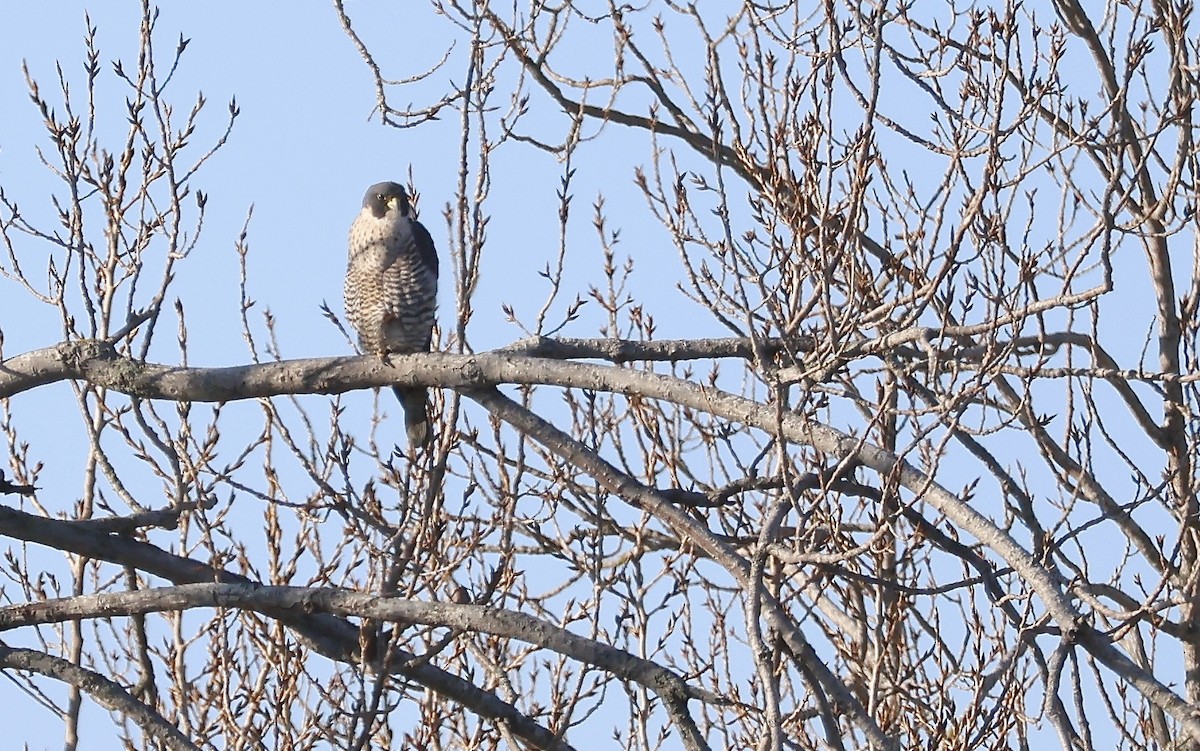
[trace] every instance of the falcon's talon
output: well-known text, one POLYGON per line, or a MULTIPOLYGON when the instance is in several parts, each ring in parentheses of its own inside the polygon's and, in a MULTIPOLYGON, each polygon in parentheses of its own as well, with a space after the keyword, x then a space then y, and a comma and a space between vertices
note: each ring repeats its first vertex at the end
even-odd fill
MULTIPOLYGON (((385 366, 391 366, 390 355, 429 351, 436 310, 438 260, 431 234, 412 215, 408 196, 403 187, 392 181, 371 186, 364 197, 362 209, 350 228, 349 259, 345 283, 345 306, 348 320, 357 332, 364 351, 376 352, 385 366)), ((428 445, 432 433, 428 411, 428 389, 424 387, 395 387, 395 391, 405 411, 405 422, 410 448, 428 445)))

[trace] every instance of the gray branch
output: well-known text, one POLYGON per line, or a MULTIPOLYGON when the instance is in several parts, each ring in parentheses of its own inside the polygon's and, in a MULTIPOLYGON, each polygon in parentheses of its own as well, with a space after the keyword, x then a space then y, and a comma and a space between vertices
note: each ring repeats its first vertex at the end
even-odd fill
MULTIPOLYGON (((47 518, 0 506, 0 535, 48 546, 52 548, 133 568, 178 584, 199 583, 256 584, 245 577, 212 567, 192 559, 172 554, 147 543, 112 534, 75 522, 47 518)), ((389 653, 392 660, 378 668, 398 673, 456 702, 480 716, 503 724, 534 747, 554 751, 571 751, 571 747, 549 730, 494 694, 397 648, 389 653)), ((358 625, 328 613, 305 612, 302 608, 276 608, 259 611, 289 627, 310 647, 327 658, 344 663, 356 663, 360 653, 358 625)), ((36 607, 31 604, 14 607, 36 607)))
MULTIPOLYGON (((99 705, 128 717, 140 726, 147 735, 161 742, 167 748, 178 751, 199 751, 199 747, 195 745, 176 727, 151 708, 135 698, 119 684, 95 672, 79 666, 61 658, 31 649, 15 648, 0 645, 0 668, 38 673, 76 687, 90 696, 99 705)), ((10 716, 10 722, 16 722, 15 717, 10 716)))
MULTIPOLYGON (((516 427, 586 473, 610 491, 667 523, 681 539, 686 539, 707 553, 733 576, 749 597, 754 596, 749 563, 728 544, 720 540, 691 515, 677 508, 656 490, 643 485, 601 458, 578 441, 494 389, 468 391, 467 396, 483 405, 493 414, 516 427)), ((835 697, 850 721, 869 738, 872 748, 898 749, 897 740, 886 736, 858 700, 818 656, 802 631, 777 600, 763 593, 763 603, 770 626, 780 633, 789 649, 802 666, 823 689, 835 697)))
POLYGON ((1064 637, 1083 647, 1180 722, 1192 737, 1200 739, 1200 719, 1193 715, 1189 704, 1118 650, 1109 638, 1091 626, 1071 601, 1066 583, 995 523, 907 461, 864 440, 793 413, 779 415, 775 407, 681 379, 624 368, 501 353, 464 355, 430 354, 392 357, 390 366, 368 356, 297 360, 222 368, 182 368, 142 362, 120 356, 110 344, 89 340, 63 344, 18 356, 0 364, 0 399, 56 380, 81 379, 131 396, 178 401, 222 402, 287 394, 340 393, 368 387, 426 385, 470 391, 502 384, 543 385, 630 394, 667 401, 759 429, 782 440, 807 445, 839 460, 852 457, 884 476, 896 477, 901 485, 936 508, 961 529, 987 545, 1013 568, 1039 596, 1064 637))
POLYGON ((201 607, 240 608, 274 616, 283 611, 354 616, 382 621, 447 627, 517 639, 603 669, 623 679, 639 683, 669 701, 696 699, 712 704, 728 705, 732 702, 702 688, 690 686, 678 674, 651 661, 603 643, 576 634, 520 612, 478 605, 415 601, 399 597, 327 588, 272 586, 245 582, 237 583, 201 583, 130 591, 90 594, 0 607, 0 631, 77 619, 128 616, 201 607))

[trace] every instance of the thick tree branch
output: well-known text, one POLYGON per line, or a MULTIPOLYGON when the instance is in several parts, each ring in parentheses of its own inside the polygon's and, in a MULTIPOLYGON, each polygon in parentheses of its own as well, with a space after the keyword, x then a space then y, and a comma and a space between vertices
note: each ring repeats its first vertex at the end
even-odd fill
MULTIPOLYGON (((143 362, 119 354, 111 344, 94 340, 72 341, 18 355, 0 362, 0 399, 55 382, 78 379, 141 398, 217 402, 292 394, 318 393, 331 394, 398 383, 454 387, 476 385, 472 361, 487 358, 594 359, 618 363, 768 357, 783 351, 810 352, 813 344, 808 337, 763 340, 756 346, 751 339, 739 337, 687 340, 638 341, 619 339, 582 339, 534 337, 488 353, 473 355, 434 354, 391 357, 391 368, 370 355, 288 360, 249 365, 209 368, 188 368, 143 362)), ((842 359, 882 355, 920 363, 931 359, 971 371, 993 347, 1011 348, 1034 355, 1048 354, 1065 345, 1081 348, 1096 357, 1095 369, 1042 367, 1023 369, 1022 373, 1049 378, 1090 377, 1114 382, 1141 424, 1152 425, 1142 406, 1124 384, 1129 381, 1200 381, 1200 375, 1183 376, 1117 368, 1116 362, 1084 334, 1067 332, 995 342, 987 347, 953 344, 941 350, 931 347, 932 341, 967 335, 954 330, 919 327, 860 342, 838 353, 842 359)), ((792 368, 778 372, 785 381, 800 377, 800 371, 792 368)), ((962 327, 972 333, 979 333, 978 327, 962 327)))
POLYGON ((733 703, 702 688, 688 685, 678 674, 653 662, 595 640, 580 636, 524 613, 478 605, 415 601, 399 597, 327 588, 270 586, 249 582, 232 583, 202 583, 119 592, 92 594, 0 607, 0 631, 76 619, 117 617, 205 607, 248 609, 271 617, 288 610, 306 614, 323 613, 399 623, 439 626, 518 639, 613 673, 624 679, 641 684, 671 702, 695 699, 720 706, 733 703))
MULTIPOLYGON (((729 545, 715 537, 702 522, 676 507, 656 491, 643 485, 616 468, 578 441, 492 388, 466 391, 467 396, 481 404, 493 414, 517 428, 590 476, 608 490, 666 523, 681 540, 687 540, 700 547, 736 579, 748 597, 756 590, 751 578, 750 563, 729 545)), ((769 624, 782 635, 792 653, 824 691, 835 698, 852 723, 878 747, 888 749, 898 748, 895 740, 886 736, 847 687, 834 675, 816 653, 801 630, 778 601, 764 594, 764 606, 769 624)))
POLYGON ((211 369, 182 368, 139 362, 124 358, 97 342, 80 342, 12 358, 0 375, 0 397, 8 395, 6 377, 18 382, 22 374, 48 383, 52 370, 56 379, 83 378, 94 384, 137 397, 181 401, 228 401, 293 393, 340 393, 358 388, 392 385, 436 385, 457 389, 476 389, 506 383, 592 389, 661 399, 751 426, 785 439, 810 446, 839 459, 853 456, 885 477, 897 473, 903 486, 929 501, 973 536, 989 544, 1034 587, 1063 627, 1073 625, 1079 616, 1063 592, 1064 588, 1053 572, 1033 561, 1029 553, 984 516, 907 463, 861 439, 790 413, 780 417, 772 406, 676 378, 628 369, 505 354, 451 355, 413 355, 393 358, 389 366, 370 356, 300 360, 211 369))
MULTIPOLYGON (((199 751, 199 747, 186 738, 178 729, 150 707, 135 698, 123 687, 96 672, 81 667, 61 658, 31 649, 15 648, 0 645, 0 668, 38 673, 75 687, 88 694, 98 704, 111 711, 122 714, 136 723, 150 737, 155 739, 167 748, 178 751, 199 751)), ((10 722, 15 722, 15 715, 10 713, 10 722)))
MULTIPOLYGON (((256 584, 249 579, 185 557, 174 555, 147 543, 111 534, 74 522, 51 519, 0 506, 0 535, 44 545, 60 550, 129 567, 180 584, 201 583, 256 584)), ((553 733, 498 697, 403 650, 392 650, 394 659, 385 667, 435 691, 483 717, 505 723, 515 734, 538 748, 567 751, 571 748, 553 733)), ((288 626, 314 650, 330 659, 353 664, 359 658, 359 626, 326 613, 306 613, 302 608, 275 608, 261 611, 288 626)))

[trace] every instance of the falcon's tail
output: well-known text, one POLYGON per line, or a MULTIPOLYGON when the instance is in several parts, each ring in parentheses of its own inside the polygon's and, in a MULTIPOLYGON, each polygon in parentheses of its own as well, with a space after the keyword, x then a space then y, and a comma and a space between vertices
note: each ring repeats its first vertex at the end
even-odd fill
POLYGON ((428 388, 407 388, 393 387, 393 391, 402 405, 405 415, 405 424, 409 447, 414 448, 422 448, 429 444, 432 434, 429 415, 428 400, 428 388))

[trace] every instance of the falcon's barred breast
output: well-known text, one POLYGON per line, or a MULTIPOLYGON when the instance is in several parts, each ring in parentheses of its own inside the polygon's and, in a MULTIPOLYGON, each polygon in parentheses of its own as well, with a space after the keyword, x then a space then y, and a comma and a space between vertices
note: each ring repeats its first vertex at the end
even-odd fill
MULTIPOLYGON (((411 206, 405 189, 394 181, 371 185, 364 198, 362 209, 350 228, 348 262, 344 288, 346 316, 357 333, 362 350, 382 356, 429 351, 436 310, 438 260, 431 235, 411 214, 411 206)), ((410 446, 419 447, 427 444, 431 436, 428 411, 428 388, 393 388, 404 409, 406 429, 410 446)))

